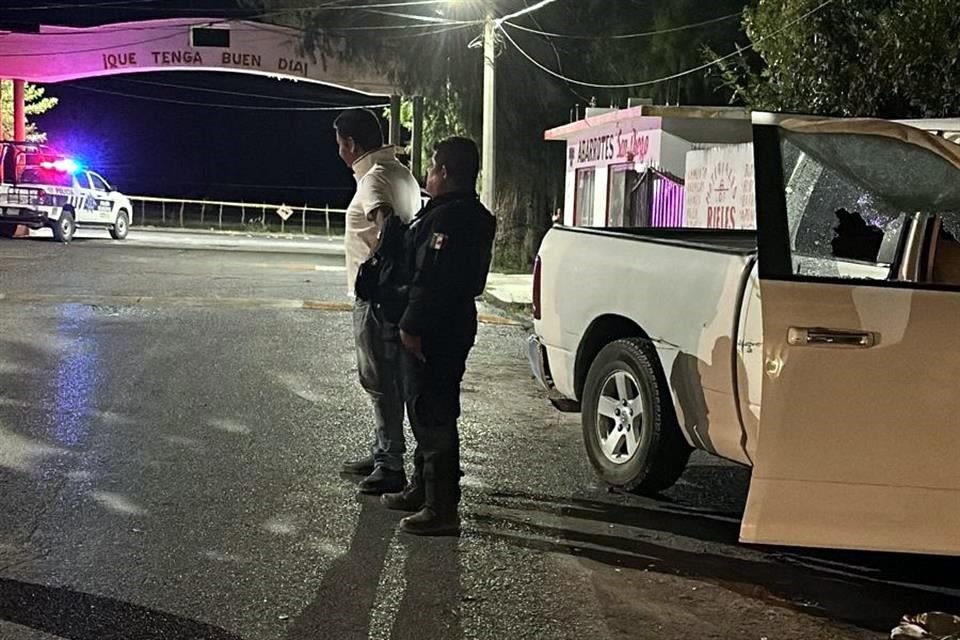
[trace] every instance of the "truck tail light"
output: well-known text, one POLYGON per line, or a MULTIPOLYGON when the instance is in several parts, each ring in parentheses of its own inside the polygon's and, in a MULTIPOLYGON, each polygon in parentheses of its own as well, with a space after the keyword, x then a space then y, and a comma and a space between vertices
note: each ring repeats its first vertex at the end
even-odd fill
POLYGON ((542 262, 539 254, 535 259, 533 267, 533 280, 532 303, 533 316, 535 320, 540 320, 542 308, 541 305, 541 280, 542 262))

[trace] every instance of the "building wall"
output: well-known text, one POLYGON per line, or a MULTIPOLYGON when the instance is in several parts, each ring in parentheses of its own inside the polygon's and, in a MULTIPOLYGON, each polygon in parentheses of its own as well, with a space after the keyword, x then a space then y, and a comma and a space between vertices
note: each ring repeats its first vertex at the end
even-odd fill
POLYGON ((756 229, 756 210, 754 180, 753 143, 746 143, 694 150, 687 153, 686 190, 686 226, 705 228, 756 229))
POLYGON ((716 121, 709 119, 668 120, 656 115, 643 115, 627 111, 622 114, 610 113, 572 123, 548 132, 547 139, 563 139, 567 143, 565 194, 562 220, 565 225, 607 226, 620 224, 661 227, 755 228, 752 144, 704 144, 703 139, 730 138, 729 132, 717 131, 718 138, 707 137, 716 121), (586 199, 577 189, 590 188, 590 177, 583 172, 592 172, 592 192, 586 199), (612 175, 617 192, 613 203, 610 192, 612 175), (588 220, 584 212, 592 204, 593 217, 588 220), (685 132, 700 143, 681 137, 685 132))
POLYGON ((667 132, 661 132, 661 150, 658 168, 668 173, 680 178, 684 178, 688 152, 694 149, 694 144, 682 138, 667 132))

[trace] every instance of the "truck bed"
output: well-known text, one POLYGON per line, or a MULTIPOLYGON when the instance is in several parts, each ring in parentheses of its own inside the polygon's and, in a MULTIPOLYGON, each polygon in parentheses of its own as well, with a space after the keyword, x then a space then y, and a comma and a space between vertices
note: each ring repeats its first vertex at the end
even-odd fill
POLYGON ((757 253, 757 231, 747 230, 700 229, 672 228, 650 228, 626 227, 614 228, 576 227, 558 226, 557 228, 567 232, 620 237, 659 243, 740 255, 757 253))
MULTIPOLYGON (((561 396, 580 401, 586 370, 599 347, 624 335, 642 335, 654 343, 667 380, 681 385, 686 371, 698 371, 701 362, 710 364, 712 388, 728 395, 733 388, 733 356, 739 337, 739 321, 756 254, 757 235, 752 231, 722 230, 626 228, 605 229, 555 226, 547 233, 538 252, 540 276, 540 319, 535 322, 535 330, 545 348, 554 384, 561 396)), ((723 401, 726 415, 720 416, 714 403, 716 423, 736 423, 736 406, 732 397, 723 401)))

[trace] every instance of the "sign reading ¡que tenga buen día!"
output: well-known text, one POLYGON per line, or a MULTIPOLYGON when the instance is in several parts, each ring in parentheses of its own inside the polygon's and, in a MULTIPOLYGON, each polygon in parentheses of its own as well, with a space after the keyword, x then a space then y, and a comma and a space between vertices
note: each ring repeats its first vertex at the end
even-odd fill
MULTIPOLYGON (((189 50, 149 51, 149 65, 154 66, 205 66, 204 52, 189 50)), ((216 60, 222 66, 264 70, 263 55, 225 51, 218 56, 207 53, 207 59, 216 60)), ((137 51, 102 54, 103 69, 108 70, 135 67, 139 66, 137 51)), ((308 75, 309 66, 307 61, 284 57, 277 57, 275 66, 277 70, 293 74, 308 75)))
MULTIPOLYGON (((0 32, 0 57, 4 57, 4 75, 34 82, 54 82, 124 73, 168 69, 172 70, 241 71, 319 82, 377 95, 400 92, 387 71, 360 60, 334 55, 314 61, 297 50, 302 36, 295 30, 247 21, 217 21, 214 25, 209 19, 178 18, 84 28, 41 26, 39 33, 0 32), (218 37, 193 38, 200 30, 206 35, 216 30, 218 37)), ((346 47, 345 37, 333 43, 338 52, 346 47)))

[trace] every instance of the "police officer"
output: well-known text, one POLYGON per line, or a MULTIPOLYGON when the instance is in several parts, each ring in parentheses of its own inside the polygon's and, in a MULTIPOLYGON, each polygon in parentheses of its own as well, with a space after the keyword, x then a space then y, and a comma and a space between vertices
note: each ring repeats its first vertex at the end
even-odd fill
POLYGON ((475 187, 479 171, 479 154, 476 144, 468 138, 453 137, 436 144, 425 187, 433 199, 416 216, 404 236, 404 260, 409 299, 399 322, 401 341, 406 353, 402 367, 405 402, 417 444, 414 476, 403 492, 383 494, 381 501, 391 509, 417 511, 401 521, 400 529, 419 535, 442 535, 459 531, 460 457, 457 420, 460 414, 460 385, 465 371, 466 359, 477 334, 477 311, 474 299, 484 291, 496 229, 495 217, 480 203, 475 187))

